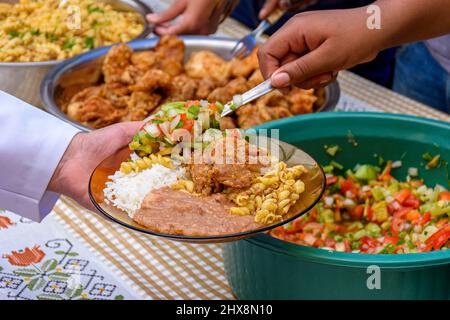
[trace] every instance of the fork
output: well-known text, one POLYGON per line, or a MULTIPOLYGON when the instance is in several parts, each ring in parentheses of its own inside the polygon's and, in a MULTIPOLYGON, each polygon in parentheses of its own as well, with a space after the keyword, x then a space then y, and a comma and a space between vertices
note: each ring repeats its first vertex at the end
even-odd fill
POLYGON ((259 25, 250 33, 239 40, 231 51, 228 55, 229 60, 236 58, 240 59, 245 57, 250 54, 257 44, 257 39, 270 27, 279 20, 279 18, 286 12, 280 9, 276 9, 267 19, 261 21, 259 25))
POLYGON ((239 107, 259 98, 260 97, 274 90, 271 83, 270 78, 241 95, 234 96, 233 101, 226 104, 221 114, 221 117, 224 117, 238 109, 239 107))

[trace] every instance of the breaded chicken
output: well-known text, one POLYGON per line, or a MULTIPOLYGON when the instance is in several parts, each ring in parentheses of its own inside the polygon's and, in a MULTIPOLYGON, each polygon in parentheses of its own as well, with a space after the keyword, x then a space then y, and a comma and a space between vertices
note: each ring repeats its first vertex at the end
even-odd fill
POLYGON ((93 97, 81 102, 72 102, 68 107, 68 115, 72 118, 87 126, 95 128, 101 128, 110 125, 119 121, 123 115, 123 111, 120 111, 113 107, 110 101, 100 97, 93 97))
POLYGON ((186 64, 185 68, 187 75, 194 78, 201 79, 206 77, 209 78, 219 85, 222 85, 228 81, 230 74, 230 64, 216 54, 210 51, 199 51, 193 53, 186 64))
POLYGON ((123 73, 130 64, 133 52, 131 48, 125 44, 121 44, 112 47, 107 54, 104 61, 102 69, 104 77, 105 83, 120 81, 123 73))

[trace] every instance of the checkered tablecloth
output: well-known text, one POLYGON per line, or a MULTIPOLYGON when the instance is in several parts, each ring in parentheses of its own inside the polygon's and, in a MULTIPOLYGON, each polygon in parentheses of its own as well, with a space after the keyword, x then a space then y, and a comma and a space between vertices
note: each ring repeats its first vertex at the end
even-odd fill
MULTIPOLYGON (((64 287, 64 280, 60 283, 40 276, 43 269, 51 267, 56 271, 70 275, 75 267, 81 275, 81 288, 73 298, 116 299, 234 299, 224 273, 221 245, 187 244, 165 240, 137 233, 119 226, 83 209, 68 198, 62 197, 54 209, 54 213, 41 224, 33 224, 10 213, 0 211, 0 298, 23 299, 32 299, 40 296, 58 298, 71 298, 69 293, 73 292, 64 287), (11 263, 16 256, 20 257, 26 250, 35 254, 29 254, 35 261, 28 261, 28 267, 17 266, 11 263), (11 242, 7 244, 3 241, 6 231, 11 242), (22 269, 36 269, 27 276, 22 269)), ((337 109, 343 111, 366 111, 402 113, 438 119, 450 122, 449 116, 390 91, 349 72, 342 72, 338 78, 342 93, 337 109)), ((222 25, 218 34, 238 38, 247 33, 248 29, 228 18, 222 25)), ((162 10, 171 0, 147 1, 157 10, 162 10)))

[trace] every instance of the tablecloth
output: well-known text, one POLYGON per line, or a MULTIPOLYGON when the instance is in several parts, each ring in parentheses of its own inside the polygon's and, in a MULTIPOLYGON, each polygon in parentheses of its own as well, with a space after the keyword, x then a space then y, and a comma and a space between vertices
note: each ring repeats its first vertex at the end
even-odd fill
MULTIPOLYGON (((137 233, 119 226, 83 209, 70 199, 62 197, 55 207, 53 213, 41 224, 33 223, 8 212, 0 211, 0 298, 7 299, 224 299, 234 299, 224 272, 221 244, 188 244, 161 239, 137 233)), ((341 72, 338 79, 342 93, 337 107, 337 111, 364 111, 402 113, 437 119, 450 122, 449 116, 381 87, 350 72, 341 72)), ((231 19, 227 19, 221 26, 218 34, 238 38, 247 33, 248 29, 231 19)), ((172 1, 148 1, 158 12, 172 1)))

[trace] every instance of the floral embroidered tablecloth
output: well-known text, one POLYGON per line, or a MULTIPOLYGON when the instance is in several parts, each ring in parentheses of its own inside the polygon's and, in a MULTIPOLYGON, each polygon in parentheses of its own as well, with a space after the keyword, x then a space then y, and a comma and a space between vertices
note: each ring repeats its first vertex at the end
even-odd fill
POLYGON ((138 297, 109 271, 76 239, 68 235, 54 217, 50 216, 43 223, 39 224, 0 209, 0 299, 49 299, 53 300, 72 299, 132 299, 138 297))

